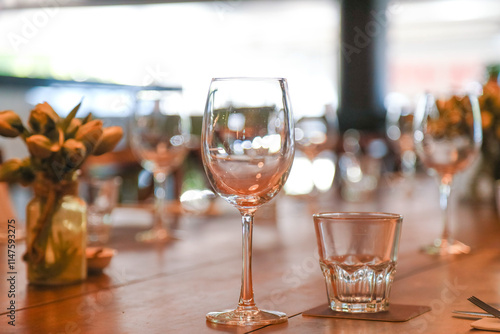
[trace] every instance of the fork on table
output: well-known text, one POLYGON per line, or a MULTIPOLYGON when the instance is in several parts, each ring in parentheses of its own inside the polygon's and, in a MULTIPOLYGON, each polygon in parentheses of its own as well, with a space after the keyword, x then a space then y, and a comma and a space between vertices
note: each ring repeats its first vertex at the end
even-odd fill
POLYGON ((474 296, 471 297, 467 299, 477 306, 495 317, 500 319, 500 310, 499 310, 488 304, 484 302, 478 298, 474 296))

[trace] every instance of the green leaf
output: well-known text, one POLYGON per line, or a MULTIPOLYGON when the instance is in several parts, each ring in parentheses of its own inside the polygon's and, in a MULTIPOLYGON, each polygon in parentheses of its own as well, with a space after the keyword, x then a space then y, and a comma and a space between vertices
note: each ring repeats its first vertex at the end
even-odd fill
POLYGON ((62 129, 64 133, 74 118, 82 103, 82 100, 78 105, 74 107, 64 120, 62 125, 62 129))
POLYGON ((88 112, 90 113, 82 120, 82 125, 86 124, 87 123, 92 120, 92 113, 88 112))

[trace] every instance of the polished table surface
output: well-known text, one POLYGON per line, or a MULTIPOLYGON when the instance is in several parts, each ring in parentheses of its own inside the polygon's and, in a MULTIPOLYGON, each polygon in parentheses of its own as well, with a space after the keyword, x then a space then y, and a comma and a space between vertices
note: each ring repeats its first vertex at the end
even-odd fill
POLYGON ((440 234, 441 226, 436 182, 427 176, 420 176, 409 195, 407 191, 408 184, 387 179, 383 188, 373 199, 359 203, 348 203, 339 199, 335 194, 324 195, 311 201, 281 195, 276 201, 276 222, 263 213, 256 218, 253 251, 253 281, 257 306, 284 312, 290 317, 287 323, 262 327, 239 327, 209 324, 205 319, 205 313, 235 307, 239 296, 241 277, 241 227, 237 211, 224 202, 217 202, 221 214, 205 216, 186 215, 180 218, 176 227, 180 239, 163 245, 140 244, 134 241, 134 234, 145 227, 116 224, 110 244, 118 252, 102 275, 91 275, 84 283, 58 287, 35 287, 27 284, 24 264, 20 258, 25 245, 19 240, 17 244, 16 309, 15 327, 8 325, 7 310, 10 300, 7 295, 7 253, 5 244, 0 245, 1 290, 0 301, 0 333, 279 333, 470 333, 472 320, 453 317, 453 310, 479 310, 466 299, 473 295, 492 303, 500 303, 500 224, 494 205, 490 203, 474 203, 455 198, 451 207, 454 235, 472 247, 471 254, 440 257, 423 254, 419 248, 440 234), (311 213, 318 211, 383 211, 401 213, 404 217, 397 271, 390 299, 392 303, 430 306, 432 310, 407 322, 386 322, 308 317, 301 315, 304 311, 326 303, 326 292, 319 265, 311 213))

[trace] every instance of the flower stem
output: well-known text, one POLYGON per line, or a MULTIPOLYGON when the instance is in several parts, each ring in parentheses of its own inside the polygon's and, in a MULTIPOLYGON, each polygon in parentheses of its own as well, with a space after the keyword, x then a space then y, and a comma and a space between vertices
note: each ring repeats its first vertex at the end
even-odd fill
POLYGON ((39 263, 44 260, 44 255, 45 253, 42 246, 42 236, 47 234, 47 231, 49 227, 50 217, 52 215, 55 208, 56 191, 53 187, 49 187, 48 192, 47 199, 40 215, 38 218, 34 232, 34 236, 27 250, 27 261, 34 263, 39 263))

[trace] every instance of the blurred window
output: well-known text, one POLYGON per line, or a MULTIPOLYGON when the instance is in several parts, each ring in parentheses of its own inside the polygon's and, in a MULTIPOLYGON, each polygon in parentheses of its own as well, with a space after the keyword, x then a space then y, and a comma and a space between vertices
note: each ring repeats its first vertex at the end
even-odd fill
MULTIPOLYGON (((188 109, 195 114, 202 114, 204 104, 211 77, 244 76, 284 77, 288 79, 294 111, 298 114, 322 113, 323 105, 336 102, 336 71, 338 43, 338 6, 335 1, 323 0, 279 1, 252 1, 229 0, 212 2, 84 7, 55 7, 0 11, 0 75, 62 79, 80 81, 88 80, 131 85, 170 85, 183 87, 188 109)), ((102 101, 108 109, 112 105, 124 106, 113 99, 102 101)), ((81 99, 75 96, 76 103, 81 99)))
POLYGON ((396 91, 411 96, 422 93, 426 90, 437 91, 446 91, 466 88, 475 81, 483 82, 485 78, 486 66, 500 62, 500 0, 462 0, 402 1, 392 0, 389 7, 388 54, 389 68, 388 91, 396 91))

